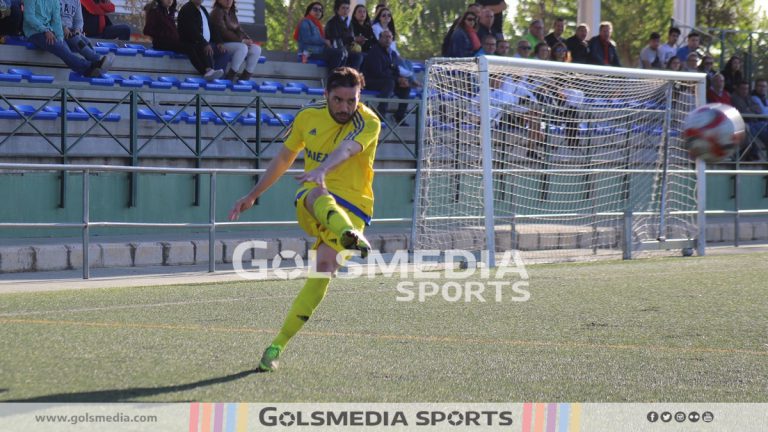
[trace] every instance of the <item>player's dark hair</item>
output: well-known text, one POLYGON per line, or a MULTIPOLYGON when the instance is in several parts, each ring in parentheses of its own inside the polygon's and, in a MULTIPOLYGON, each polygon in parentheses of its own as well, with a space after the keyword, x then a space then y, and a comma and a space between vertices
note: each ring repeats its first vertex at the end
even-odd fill
POLYGON ((338 67, 331 71, 328 77, 326 85, 326 91, 330 93, 334 89, 340 87, 346 87, 351 88, 355 87, 364 88, 365 84, 363 75, 353 68, 347 67, 338 67))

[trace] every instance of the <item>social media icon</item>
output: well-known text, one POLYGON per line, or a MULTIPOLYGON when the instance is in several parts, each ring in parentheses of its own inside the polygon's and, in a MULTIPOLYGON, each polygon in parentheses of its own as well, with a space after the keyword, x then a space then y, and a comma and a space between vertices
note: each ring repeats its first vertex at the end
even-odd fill
POLYGON ((686 417, 686 413, 681 411, 677 411, 679 412, 676 412, 674 418, 677 422, 681 423, 685 421, 687 416, 686 417))
POLYGON ((703 413, 702 414, 701 419, 705 422, 707 422, 708 423, 713 421, 714 420, 714 416, 712 412, 707 411, 703 413))
POLYGON ((658 413, 652 411, 647 414, 647 420, 652 423, 658 421, 659 417, 658 413))
POLYGON ((688 417, 689 421, 693 422, 694 423, 699 421, 700 417, 699 413, 695 411, 693 411, 689 413, 688 417))
POLYGON ((672 419, 672 414, 669 412, 662 412, 660 416, 661 420, 666 423, 666 422, 670 422, 672 419))

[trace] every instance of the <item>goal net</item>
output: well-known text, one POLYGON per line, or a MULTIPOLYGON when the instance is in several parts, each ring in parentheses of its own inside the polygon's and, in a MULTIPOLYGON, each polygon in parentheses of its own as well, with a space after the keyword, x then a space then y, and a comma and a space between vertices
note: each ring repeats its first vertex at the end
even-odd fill
POLYGON ((555 261, 615 255, 629 257, 643 250, 676 250, 697 245, 699 212, 696 169, 682 146, 681 129, 685 115, 704 100, 704 75, 614 68, 499 57, 482 57, 475 59, 433 59, 428 63, 422 120, 424 132, 419 155, 412 243, 415 250, 518 250, 529 260, 555 261))

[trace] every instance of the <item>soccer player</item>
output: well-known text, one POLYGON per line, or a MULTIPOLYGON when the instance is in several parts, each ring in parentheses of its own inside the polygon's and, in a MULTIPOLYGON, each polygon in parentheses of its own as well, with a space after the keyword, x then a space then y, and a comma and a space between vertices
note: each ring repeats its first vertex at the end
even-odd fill
POLYGON ((287 343, 301 328, 325 296, 331 275, 339 268, 337 253, 346 250, 359 250, 362 257, 367 256, 371 246, 363 235, 364 227, 370 223, 373 207, 373 166, 381 125, 379 118, 371 109, 360 103, 360 93, 364 85, 363 75, 348 66, 333 69, 327 80, 325 91, 326 102, 306 106, 298 113, 280 152, 271 162, 262 177, 249 193, 236 202, 229 215, 229 220, 236 220, 240 213, 253 206, 255 200, 270 188, 292 164, 300 151, 304 150, 304 173, 295 177, 301 184, 295 196, 297 219, 303 230, 317 239, 312 248, 316 250, 318 276, 311 275, 294 301, 280 331, 261 358, 259 369, 272 372, 279 366, 278 360, 287 343))

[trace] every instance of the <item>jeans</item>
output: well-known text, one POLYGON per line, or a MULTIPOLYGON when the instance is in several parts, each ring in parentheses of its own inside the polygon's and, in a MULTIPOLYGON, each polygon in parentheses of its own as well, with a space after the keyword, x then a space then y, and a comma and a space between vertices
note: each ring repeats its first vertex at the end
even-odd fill
POLYGON ((105 27, 102 33, 98 35, 87 35, 94 38, 107 39, 117 39, 126 41, 130 40, 130 36, 131 32, 130 26, 123 24, 116 24, 105 27))
POLYGON ((64 62, 70 69, 83 75, 87 75, 90 71, 92 67, 92 63, 72 52, 67 44, 62 40, 56 40, 55 44, 51 45, 47 44, 46 40, 45 33, 38 33, 27 37, 37 48, 50 52, 55 55, 64 61, 64 62))
MULTIPOLYGON (((406 87, 400 87, 397 83, 396 79, 384 78, 371 78, 366 80, 366 90, 380 91, 378 98, 392 98, 394 94, 401 99, 408 99, 410 92, 410 88, 406 87)), ((407 103, 400 103, 396 112, 394 115, 397 121, 401 121, 405 115, 407 108, 407 103)), ((377 107, 379 113, 382 118, 386 115, 388 108, 388 102, 380 102, 377 107)))
POLYGON ((87 60, 91 62, 97 62, 101 60, 101 56, 95 52, 92 45, 88 39, 82 34, 77 35, 73 36, 66 40, 67 45, 73 53, 77 53, 83 56, 87 60))

